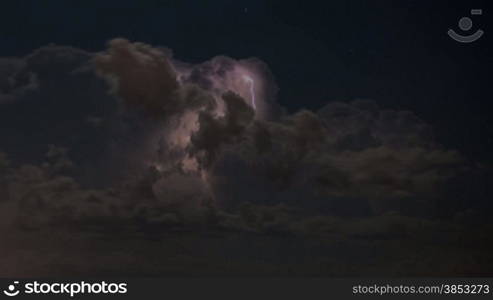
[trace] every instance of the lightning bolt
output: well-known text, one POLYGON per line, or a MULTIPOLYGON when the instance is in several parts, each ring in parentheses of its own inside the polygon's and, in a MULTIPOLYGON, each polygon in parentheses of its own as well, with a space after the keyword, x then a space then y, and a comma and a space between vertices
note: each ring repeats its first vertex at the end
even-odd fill
POLYGON ((243 78, 249 85, 249 88, 251 97, 251 101, 252 107, 256 110, 255 92, 255 83, 253 79, 249 76, 248 75, 244 75, 243 78))

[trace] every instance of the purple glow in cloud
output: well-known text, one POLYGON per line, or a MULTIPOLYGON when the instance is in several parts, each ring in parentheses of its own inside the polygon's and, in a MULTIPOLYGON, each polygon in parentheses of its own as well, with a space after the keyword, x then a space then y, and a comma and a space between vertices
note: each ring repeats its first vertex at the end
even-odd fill
POLYGON ((255 93, 255 85, 254 81, 250 76, 246 75, 244 75, 243 78, 249 85, 250 92, 251 98, 251 102, 252 106, 256 111, 255 93))

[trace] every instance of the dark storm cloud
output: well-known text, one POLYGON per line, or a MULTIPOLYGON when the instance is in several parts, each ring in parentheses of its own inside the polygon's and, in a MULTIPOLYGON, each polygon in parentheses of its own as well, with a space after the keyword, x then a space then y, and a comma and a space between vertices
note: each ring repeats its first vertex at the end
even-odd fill
POLYGON ((24 60, 12 58, 2 58, 0 61, 0 104, 14 101, 31 91, 35 90, 38 86, 37 77, 33 72, 23 73, 21 71, 25 65, 24 60))
POLYGON ((350 104, 332 103, 320 110, 319 116, 306 110, 285 118, 284 122, 266 122, 257 124, 248 131, 248 138, 226 150, 216 164, 213 173, 217 178, 216 184, 220 201, 251 201, 259 203, 285 203, 337 212, 365 213, 365 209, 378 213, 382 211, 414 208, 424 210, 430 204, 425 201, 438 196, 439 187, 459 173, 465 162, 459 153, 441 148, 434 142, 426 124, 411 113, 382 110, 372 101, 357 101, 350 104), (227 189, 228 193, 224 194, 222 189, 227 189))
POLYGON ((234 143, 241 137, 248 126, 252 123, 254 116, 254 112, 252 108, 248 106, 242 98, 231 92, 224 94, 222 98, 225 104, 225 117, 213 118, 210 114, 204 113, 200 114, 198 120, 199 129, 191 137, 191 153, 199 155, 206 169, 213 163, 221 149, 221 145, 227 143, 234 143))
MULTIPOLYGON (((109 42, 107 50, 95 54, 68 47, 49 46, 37 50, 27 57, 0 60, 0 87, 3 95, 9 95, 1 106, 3 142, 1 149, 18 162, 15 168, 8 169, 8 190, 4 181, 2 189, 19 204, 21 218, 41 223, 64 220, 82 222, 96 218, 176 224, 189 220, 206 223, 213 219, 240 228, 246 225, 236 217, 215 210, 238 208, 245 202, 268 206, 283 204, 317 214, 348 215, 379 214, 390 211, 420 214, 432 206, 442 187, 463 169, 464 159, 455 151, 444 149, 435 141, 430 126, 410 112, 381 109, 374 101, 360 100, 349 103, 331 102, 317 112, 305 110, 289 115, 274 102, 277 89, 267 65, 255 59, 241 60, 219 57, 195 66, 175 61, 167 49, 116 39, 109 42), (255 82, 258 107, 254 107, 243 76, 250 76, 255 82), (25 160, 38 163, 22 164, 25 160)), ((284 211, 279 218, 286 220, 284 211)))
POLYGON ((357 100, 349 104, 338 102, 333 102, 320 109, 318 114, 330 129, 332 134, 338 139, 338 148, 355 150, 367 148, 372 146, 385 145, 395 148, 404 147, 418 147, 431 148, 436 146, 431 127, 411 112, 407 111, 399 111, 380 109, 374 101, 368 100, 357 100))
POLYGON ((178 83, 176 79, 176 75, 168 59, 163 52, 143 44, 137 43, 133 44, 126 40, 122 39, 114 39, 108 43, 108 51, 97 56, 95 62, 98 68, 102 74, 114 77, 116 86, 114 88, 114 92, 124 100, 127 105, 131 105, 138 106, 148 114, 159 115, 163 114, 166 110, 175 110, 178 105, 175 100, 174 94, 178 88, 178 83), (169 103, 158 101, 164 99, 169 99, 169 103))
POLYGON ((94 156, 95 152, 100 152, 104 148, 105 130, 95 130, 94 126, 89 122, 90 118, 99 118, 102 126, 107 127, 107 118, 115 112, 115 102, 107 94, 108 87, 94 72, 90 63, 92 54, 75 48, 56 46, 52 45, 38 49, 26 57, 4 59, 0 65, 11 67, 5 68, 0 68, 0 86, 3 94, 8 96, 9 101, 4 101, 0 110, 0 131, 2 138, 2 149, 9 152, 13 158, 31 159, 40 158, 50 144, 61 144, 70 148, 76 159, 89 156, 94 156))

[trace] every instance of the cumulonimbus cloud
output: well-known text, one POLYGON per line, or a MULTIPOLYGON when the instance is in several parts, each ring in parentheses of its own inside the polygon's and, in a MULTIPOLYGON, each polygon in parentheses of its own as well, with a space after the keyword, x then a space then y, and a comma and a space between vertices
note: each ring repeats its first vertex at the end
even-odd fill
MULTIPOLYGON (((0 90, 4 95, 8 89, 9 100, 0 102, 0 110, 9 111, 18 104, 26 115, 36 115, 34 111, 44 104, 51 109, 36 116, 51 120, 45 134, 36 141, 10 137, 4 151, 11 152, 18 147, 31 147, 30 143, 44 145, 56 143, 69 148, 69 154, 75 154, 71 176, 59 177, 49 173, 46 168, 33 167, 16 170, 33 175, 36 183, 22 181, 23 190, 34 189, 46 198, 85 199, 68 202, 106 205, 108 215, 125 201, 146 203, 151 206, 172 205, 200 206, 204 202, 214 202, 221 207, 233 207, 245 201, 267 204, 287 203, 291 205, 335 213, 350 210, 373 213, 415 205, 437 196, 441 186, 463 169, 464 159, 458 152, 444 149, 435 141, 430 126, 410 112, 383 110, 373 101, 331 102, 317 112, 305 110, 292 114, 284 113, 276 98, 277 86, 266 64, 257 59, 237 60, 222 56, 194 65, 178 61, 166 49, 116 38, 108 43, 108 48, 98 53, 88 53, 74 48, 50 46, 39 50, 27 57, 0 61, 0 65, 8 66, 0 70, 0 90), (113 170, 102 173, 106 177, 117 175, 118 181, 102 180, 101 170, 113 170), (90 191, 79 178, 81 171, 92 186, 90 191), (130 164, 133 168, 121 168, 130 164), (93 150, 89 145, 98 145, 93 150)), ((3 131, 12 135, 30 126, 28 121, 9 118, 8 128, 3 131)))

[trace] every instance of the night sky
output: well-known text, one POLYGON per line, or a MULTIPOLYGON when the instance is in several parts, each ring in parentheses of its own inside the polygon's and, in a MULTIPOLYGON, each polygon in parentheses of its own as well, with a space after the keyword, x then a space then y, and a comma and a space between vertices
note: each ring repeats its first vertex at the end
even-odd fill
POLYGON ((0 3, 0 237, 0 276, 30 277, 97 276, 377 276, 381 277, 446 276, 491 276, 493 268, 493 118, 491 1, 308 1, 190 1, 179 0, 17 1, 0 3), (473 43, 465 44, 452 40, 447 33, 450 28, 464 35, 482 29, 485 35, 473 43), (464 33, 458 24, 461 17, 472 17, 472 29, 464 33), (471 16, 471 9, 482 9, 482 15, 471 16))
POLYGON ((16 1, 2 4, 0 23, 0 56, 22 56, 41 46, 49 44, 69 45, 92 51, 101 51, 109 39, 118 37, 171 48, 180 60, 197 63, 219 54, 236 58, 257 57, 266 62, 274 74, 280 89, 279 102, 291 112, 302 108, 317 109, 331 101, 348 101, 358 98, 371 99, 386 108, 411 110, 434 127, 438 140, 448 146, 459 149, 473 158, 491 161, 490 153, 493 149, 493 132, 491 112, 491 79, 492 53, 488 1, 453 3, 449 1, 381 1, 377 2, 341 1, 329 3, 298 1, 86 1, 79 3, 63 1, 16 1), (487 33, 476 43, 465 45, 453 42, 445 33, 449 28, 457 28, 458 19, 469 14, 470 8, 483 8, 483 16, 475 16, 473 29, 481 28, 487 33))

